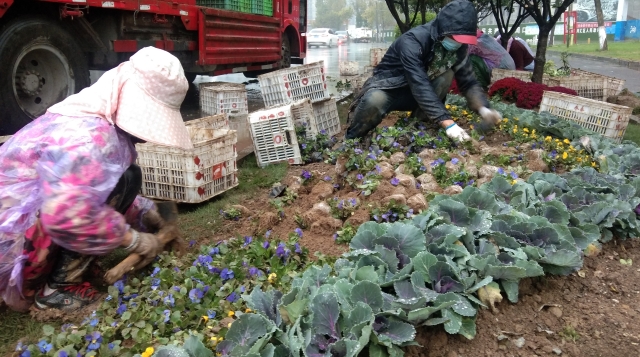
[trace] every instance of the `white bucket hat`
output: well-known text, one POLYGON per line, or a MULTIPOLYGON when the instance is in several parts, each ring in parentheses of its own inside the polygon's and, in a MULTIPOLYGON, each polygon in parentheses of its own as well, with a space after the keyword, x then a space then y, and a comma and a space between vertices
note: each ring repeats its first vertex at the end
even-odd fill
POLYGON ((186 94, 189 85, 185 77, 180 61, 168 52, 152 47, 146 47, 131 56, 130 60, 107 72, 93 85, 49 108, 49 112, 69 116, 97 116, 105 119, 131 135, 151 143, 187 149, 194 148, 180 113, 180 106, 186 94))

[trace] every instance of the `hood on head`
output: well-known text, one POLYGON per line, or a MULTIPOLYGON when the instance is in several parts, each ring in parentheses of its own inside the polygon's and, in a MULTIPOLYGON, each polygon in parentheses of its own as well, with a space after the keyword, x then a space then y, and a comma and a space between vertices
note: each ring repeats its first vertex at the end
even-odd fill
POLYGON ((477 12, 473 4, 466 0, 454 0, 443 7, 437 16, 436 20, 438 31, 438 37, 442 37, 448 35, 465 35, 476 36, 477 24, 477 12))

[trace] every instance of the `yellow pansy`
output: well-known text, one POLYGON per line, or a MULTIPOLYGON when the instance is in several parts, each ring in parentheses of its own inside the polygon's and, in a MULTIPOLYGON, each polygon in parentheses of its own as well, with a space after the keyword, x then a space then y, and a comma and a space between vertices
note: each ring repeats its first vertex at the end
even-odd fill
POLYGON ((472 125, 470 125, 470 129, 473 130, 474 128, 474 126, 472 125))
POLYGON ((152 356, 154 352, 154 348, 153 347, 149 347, 140 355, 143 357, 148 357, 152 356))
POLYGON ((268 277, 268 281, 269 283, 273 283, 276 278, 277 278, 277 274, 275 273, 270 273, 268 277))
POLYGON ((515 185, 517 182, 517 180, 512 180, 511 183, 513 185, 515 185))
POLYGON ((514 120, 516 121, 520 120, 516 117, 514 117, 514 120))
POLYGON ((463 110, 462 113, 464 115, 468 115, 467 111, 465 110, 463 110))
POLYGON ((228 314, 229 317, 233 317, 235 315, 234 311, 229 311, 228 314))
POLYGON ((248 307, 245 311, 245 313, 250 313, 253 311, 249 308, 248 307))
POLYGON ((451 106, 448 104, 445 106, 447 110, 451 109, 451 106))
POLYGON ((550 142, 552 139, 550 136, 546 136, 545 139, 546 142, 550 142))
POLYGON ((518 131, 517 127, 514 127, 513 132, 513 133, 517 133, 518 131))
POLYGON ((523 131, 526 133, 529 133, 529 129, 525 127, 524 129, 523 127, 523 131))
POLYGON ((209 319, 209 317, 204 315, 203 314, 202 318, 206 323, 209 319))
POLYGON ((577 160, 577 162, 582 162, 582 158, 578 157, 577 160))
POLYGON ((503 118, 503 122, 506 123, 508 122, 508 118, 503 118))
POLYGON ((532 131, 532 135, 536 134, 536 130, 534 128, 532 131))
POLYGON ((568 156, 567 152, 564 152, 562 156, 562 157, 565 161, 568 157, 568 156))
POLYGON ((596 167, 596 165, 597 167, 596 162, 591 162, 591 166, 594 167, 596 167))
POLYGON ((570 141, 568 139, 564 139, 563 142, 566 144, 570 144, 570 141))

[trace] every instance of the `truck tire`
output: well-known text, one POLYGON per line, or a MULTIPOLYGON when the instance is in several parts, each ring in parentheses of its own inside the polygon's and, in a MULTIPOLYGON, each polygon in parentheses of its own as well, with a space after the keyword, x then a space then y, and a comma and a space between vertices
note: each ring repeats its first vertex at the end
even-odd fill
POLYGON ((72 36, 54 21, 42 17, 29 16, 16 19, 5 26, 0 33, 0 61, 4 69, 0 72, 0 135, 12 135, 32 120, 43 114, 49 107, 78 92, 90 84, 88 65, 85 55, 72 36))
POLYGON ((291 66, 291 54, 290 41, 287 35, 283 33, 282 41, 281 54, 282 58, 281 59, 280 68, 290 68, 291 66))

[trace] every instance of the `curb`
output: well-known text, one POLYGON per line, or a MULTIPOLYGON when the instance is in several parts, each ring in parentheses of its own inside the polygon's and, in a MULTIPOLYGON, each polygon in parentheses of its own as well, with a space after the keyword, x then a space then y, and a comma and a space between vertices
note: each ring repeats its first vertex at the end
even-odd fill
MULTIPOLYGON (((636 61, 632 61, 613 58, 583 54, 570 53, 570 57, 594 60, 602 62, 612 63, 624 67, 626 67, 633 70, 640 71, 640 62, 636 61)), ((558 55, 563 52, 559 51, 550 50, 547 52, 553 53, 558 55)))

